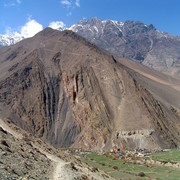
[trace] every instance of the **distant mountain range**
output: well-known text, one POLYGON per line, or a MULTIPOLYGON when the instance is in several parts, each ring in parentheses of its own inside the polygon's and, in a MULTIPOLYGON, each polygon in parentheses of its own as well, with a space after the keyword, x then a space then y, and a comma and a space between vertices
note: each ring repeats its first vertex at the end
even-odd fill
POLYGON ((146 25, 140 22, 129 21, 121 22, 109 20, 101 21, 96 18, 91 19, 78 21, 78 23, 70 27, 69 29, 75 32, 89 40, 91 42, 113 54, 130 59, 136 60, 141 62, 145 65, 152 68, 157 70, 171 75, 180 76, 180 37, 176 37, 159 31, 152 25, 146 25))
POLYGON ((9 46, 15 44, 20 41, 24 39, 24 37, 18 34, 8 34, 10 35, 6 34, 4 35, 0 34, 0 46, 9 46))
MULTIPOLYGON (((158 31, 152 24, 148 25, 144 24, 140 22, 129 21, 121 22, 110 20, 106 20, 102 21, 97 18, 90 19, 84 19, 73 25, 67 29, 75 32, 89 41, 95 44, 99 47, 117 56, 126 58, 141 62, 145 65, 159 71, 176 77, 180 77, 180 37, 174 36, 158 31)), ((19 37, 14 36, 0 35, 0 45, 5 46, 14 44, 25 38, 18 36, 19 37)))

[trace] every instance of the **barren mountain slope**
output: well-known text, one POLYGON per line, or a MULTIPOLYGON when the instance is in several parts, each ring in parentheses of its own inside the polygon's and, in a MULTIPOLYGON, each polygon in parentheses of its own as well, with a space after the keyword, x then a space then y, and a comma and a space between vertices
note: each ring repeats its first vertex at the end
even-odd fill
POLYGON ((1 116, 7 117, 17 125, 57 147, 81 147, 85 149, 106 149, 117 143, 122 143, 129 148, 165 148, 176 147, 180 145, 179 124, 179 116, 168 104, 159 102, 142 81, 137 78, 138 74, 120 63, 113 57, 105 53, 79 36, 70 31, 66 31, 60 32, 47 28, 32 38, 22 41, 16 45, 0 49, 0 100, 1 116))

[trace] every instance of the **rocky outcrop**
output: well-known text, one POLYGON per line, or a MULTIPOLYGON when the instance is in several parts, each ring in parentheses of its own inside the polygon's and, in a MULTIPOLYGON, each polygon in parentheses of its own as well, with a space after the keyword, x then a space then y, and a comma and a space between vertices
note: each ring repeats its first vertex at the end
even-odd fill
POLYGON ((117 132, 124 131, 146 131, 153 128, 153 133, 145 134, 145 139, 148 143, 143 144, 140 148, 167 148, 179 146, 179 130, 178 126, 179 120, 175 114, 164 104, 160 104, 156 98, 141 84, 136 73, 118 62, 115 58, 105 53, 81 37, 70 31, 59 32, 48 28, 38 34, 33 38, 22 41, 14 46, 3 48, 0 51, 1 57, 0 62, 1 66, 0 87, 0 115, 10 119, 15 124, 36 136, 41 138, 57 147, 80 147, 84 149, 98 150, 111 148, 113 144, 123 142, 127 148, 137 147, 141 146, 134 141, 117 138, 117 132), (10 54, 16 50, 17 56, 12 59, 8 58, 10 54))

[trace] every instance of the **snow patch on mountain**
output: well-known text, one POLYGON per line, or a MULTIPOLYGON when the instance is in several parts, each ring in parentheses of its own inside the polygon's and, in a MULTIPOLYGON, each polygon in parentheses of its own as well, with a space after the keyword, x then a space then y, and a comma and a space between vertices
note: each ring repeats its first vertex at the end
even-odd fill
MULTIPOLYGON (((83 33, 87 33, 92 36, 92 39, 97 38, 101 35, 105 33, 104 31, 112 31, 119 36, 123 35, 124 37, 124 31, 125 25, 127 28, 127 22, 121 22, 114 20, 104 20, 102 21, 97 18, 94 18, 90 19, 83 19, 81 20, 77 23, 67 28, 65 24, 61 21, 54 21, 49 24, 49 27, 62 31, 63 30, 71 30, 83 36, 87 36, 83 33)), ((28 37, 31 37, 43 29, 42 25, 35 21, 36 20, 29 19, 28 20, 24 26, 22 26, 19 32, 11 32, 4 34, 0 34, 0 46, 7 46, 15 44, 20 41, 28 37)), ((144 27, 148 28, 151 26, 143 24, 144 27)), ((153 27, 154 26, 150 27, 153 28, 153 27)), ((126 41, 125 38, 124 41, 126 41)))
POLYGON ((24 39, 24 37, 19 34, 6 34, 4 35, 0 34, 0 46, 7 46, 15 44, 20 41, 24 39))
POLYGON ((119 31, 122 32, 122 29, 124 25, 124 22, 120 22, 113 20, 104 20, 102 21, 97 18, 94 18, 90 19, 83 19, 78 22, 78 23, 73 25, 66 29, 71 30, 75 32, 80 32, 80 31, 84 32, 88 32, 91 33, 92 37, 93 35, 95 36, 99 36, 99 34, 103 34, 105 28, 110 24, 116 28, 118 32, 119 31))
MULTIPOLYGON (((0 34, 0 47, 3 46, 7 46, 15 44, 20 41, 26 38, 32 37, 33 36, 39 32, 43 30, 43 28, 42 24, 38 23, 36 20, 32 19, 29 17, 27 21, 24 25, 20 27, 18 31, 14 30, 13 30, 10 28, 7 29, 5 34, 0 34)), ((66 25, 61 21, 54 21, 50 23, 49 22, 49 27, 50 27, 54 29, 61 30, 61 31, 65 29, 66 25)))
POLYGON ((60 30, 61 31, 65 29, 66 25, 61 21, 54 21, 50 23, 49 26, 50 27, 53 29, 60 30))
POLYGON ((83 28, 83 25, 77 24, 75 24, 73 25, 68 28, 67 29, 67 30, 71 30, 75 32, 76 32, 83 28))
POLYGON ((122 32, 122 31, 121 27, 122 28, 124 24, 123 22, 113 21, 114 20, 110 21, 113 23, 115 27, 117 27, 118 30, 122 32))
POLYGON ((94 27, 95 31, 98 33, 99 32, 97 27, 95 25, 94 27))

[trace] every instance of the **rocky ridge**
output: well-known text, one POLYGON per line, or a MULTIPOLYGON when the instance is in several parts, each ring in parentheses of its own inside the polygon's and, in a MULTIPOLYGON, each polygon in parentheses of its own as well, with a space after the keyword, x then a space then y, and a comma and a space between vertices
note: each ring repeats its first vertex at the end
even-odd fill
POLYGON ((102 21, 97 18, 80 20, 77 24, 71 26, 69 29, 75 32, 84 37, 91 42, 113 54, 133 60, 141 62, 145 65, 161 72, 179 77, 180 73, 179 69, 180 65, 180 38, 176 36, 169 35, 169 34, 158 31, 152 24, 148 25, 140 22, 130 21, 121 22, 110 20, 104 20, 102 21))

